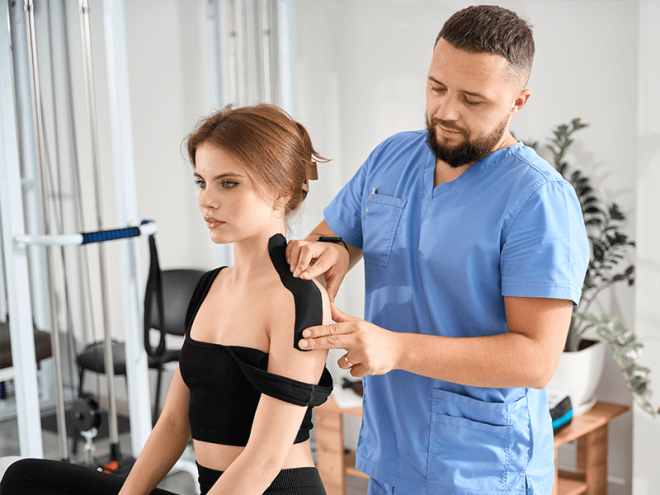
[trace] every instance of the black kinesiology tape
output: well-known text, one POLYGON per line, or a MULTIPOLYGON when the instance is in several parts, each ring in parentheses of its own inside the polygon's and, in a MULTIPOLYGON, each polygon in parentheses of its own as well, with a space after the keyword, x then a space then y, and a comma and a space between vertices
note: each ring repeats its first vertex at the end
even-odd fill
POLYGON ((294 296, 295 310, 294 346, 297 350, 306 351, 310 349, 300 349, 299 342, 302 338, 302 331, 309 327, 322 325, 323 319, 323 304, 321 292, 312 280, 304 280, 293 277, 286 259, 286 249, 287 243, 285 237, 279 233, 269 238, 269 252, 271 260, 283 284, 294 296))

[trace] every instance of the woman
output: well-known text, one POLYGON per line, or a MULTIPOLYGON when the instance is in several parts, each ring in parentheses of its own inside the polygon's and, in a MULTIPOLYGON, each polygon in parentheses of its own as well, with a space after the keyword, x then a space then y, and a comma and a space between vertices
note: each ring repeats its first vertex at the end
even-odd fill
POLYGON ((129 495, 170 493, 155 488, 176 462, 193 436, 202 494, 325 494, 309 448, 311 407, 325 401, 333 385, 325 366, 326 351, 303 352, 295 345, 305 327, 329 322, 329 304, 325 290, 316 283, 292 278, 285 256, 286 242, 283 236, 288 218, 295 213, 307 194, 309 178, 316 178, 315 160, 324 160, 314 149, 305 128, 275 106, 264 104, 236 109, 228 107, 202 121, 187 139, 187 147, 199 193, 199 205, 214 243, 234 243, 234 267, 213 270, 202 277, 191 300, 186 320, 186 335, 177 368, 161 415, 127 480, 56 461, 23 460, 11 465, 0 485, 2 495, 37 493, 89 493, 129 495))

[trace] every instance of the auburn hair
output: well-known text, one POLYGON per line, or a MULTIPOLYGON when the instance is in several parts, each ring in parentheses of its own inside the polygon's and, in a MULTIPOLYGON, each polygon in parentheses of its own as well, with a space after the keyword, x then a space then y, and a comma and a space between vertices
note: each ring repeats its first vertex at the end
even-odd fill
POLYGON ((219 147, 239 162, 258 191, 268 191, 282 197, 291 196, 284 208, 286 217, 296 211, 307 195, 307 178, 317 178, 308 174, 309 170, 315 170, 315 162, 328 162, 313 147, 310 137, 304 126, 279 107, 269 104, 260 104, 235 108, 230 104, 215 113, 200 120, 185 141, 190 162, 195 168, 197 148, 204 143, 219 147))

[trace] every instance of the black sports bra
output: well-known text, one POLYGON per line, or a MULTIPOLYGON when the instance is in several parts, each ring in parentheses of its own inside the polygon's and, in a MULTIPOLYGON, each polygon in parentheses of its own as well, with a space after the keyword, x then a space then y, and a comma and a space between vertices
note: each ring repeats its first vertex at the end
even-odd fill
MULTIPOLYGON (((185 325, 186 335, 179 359, 180 371, 184 382, 190 390, 189 417, 192 439, 226 445, 243 446, 247 444, 261 393, 308 409, 294 443, 301 443, 309 438, 309 432, 313 427, 311 416, 312 408, 325 402, 332 391, 332 377, 325 367, 318 385, 309 384, 267 372, 268 354, 257 349, 239 346, 229 346, 193 340, 189 334, 193 321, 213 282, 222 268, 218 268, 203 275, 196 287, 188 308, 185 325)), ((296 322, 294 330, 294 342, 298 342, 305 327, 322 324, 322 303, 320 293, 313 282, 294 279, 289 270, 285 258, 286 240, 279 234, 269 239, 269 253, 284 285, 293 293, 296 309, 296 322)))

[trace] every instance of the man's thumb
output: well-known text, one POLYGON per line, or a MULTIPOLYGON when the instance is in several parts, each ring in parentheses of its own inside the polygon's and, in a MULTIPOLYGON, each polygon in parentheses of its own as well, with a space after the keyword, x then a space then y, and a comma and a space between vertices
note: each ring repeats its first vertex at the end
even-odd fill
POLYGON ((331 314, 333 321, 339 323, 356 319, 351 316, 344 313, 338 309, 334 302, 331 302, 331 314))
POLYGON ((334 304, 335 297, 336 297, 341 282, 335 278, 330 278, 326 277, 326 290, 330 303, 334 304))

